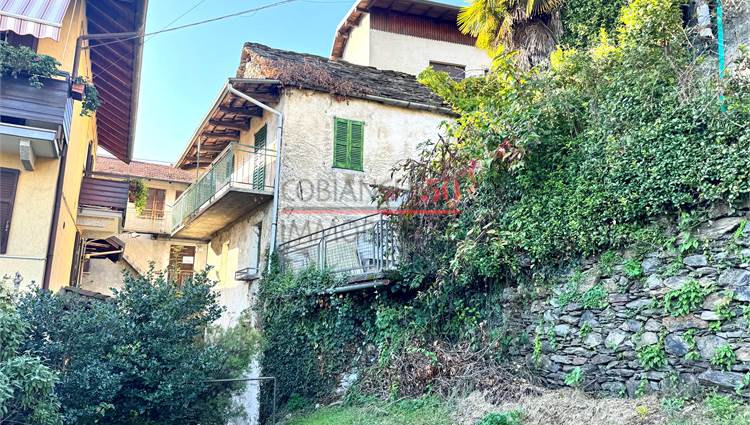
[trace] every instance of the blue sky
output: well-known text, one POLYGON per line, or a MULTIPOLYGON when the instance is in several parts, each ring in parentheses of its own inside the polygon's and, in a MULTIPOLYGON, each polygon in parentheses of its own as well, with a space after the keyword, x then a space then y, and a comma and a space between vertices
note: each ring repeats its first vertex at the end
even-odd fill
MULTIPOLYGON (((134 158, 139 159, 156 160, 172 162, 178 158, 187 141, 206 112, 227 78, 235 75, 243 43, 247 41, 259 42, 273 47, 328 56, 336 27, 355 0, 299 0, 294 2, 251 14, 153 36, 145 42, 134 158)), ((199 6, 171 26, 176 26, 252 8, 273 2, 273 0, 204 0, 199 6)), ((149 4, 146 32, 159 31, 201 0, 151 0, 149 4)), ((462 4, 461 0, 452 0, 445 3, 462 4)))

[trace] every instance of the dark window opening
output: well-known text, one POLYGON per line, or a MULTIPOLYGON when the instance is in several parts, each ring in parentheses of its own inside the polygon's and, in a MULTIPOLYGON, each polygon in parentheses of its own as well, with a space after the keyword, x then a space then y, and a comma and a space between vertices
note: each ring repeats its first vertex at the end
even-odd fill
POLYGON ((437 62, 430 61, 430 65, 435 71, 444 72, 448 73, 453 79, 459 81, 465 78, 465 65, 452 64, 437 62))

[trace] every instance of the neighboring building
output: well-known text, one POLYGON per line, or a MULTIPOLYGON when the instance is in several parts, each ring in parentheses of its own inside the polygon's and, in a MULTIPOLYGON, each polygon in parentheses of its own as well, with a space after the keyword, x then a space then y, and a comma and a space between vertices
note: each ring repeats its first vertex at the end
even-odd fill
POLYGON ((456 78, 484 75, 492 62, 485 51, 475 47, 475 38, 461 33, 457 26, 457 17, 461 7, 424 0, 357 0, 337 28, 330 58, 386 70, 394 70, 416 75, 432 64, 435 69, 447 72, 456 78))
MULTIPOLYGON (((133 161, 128 164, 111 157, 98 156, 93 176, 100 179, 121 182, 141 181, 147 190, 146 206, 141 210, 137 210, 132 198, 128 200, 125 220, 121 233, 110 240, 122 247, 122 253, 117 256, 109 256, 104 253, 89 253, 82 258, 83 265, 80 274, 79 288, 101 293, 107 295, 111 295, 111 288, 121 288, 123 271, 140 276, 149 271, 152 266, 156 272, 167 271, 170 279, 180 283, 197 271, 203 270, 206 265, 207 247, 205 243, 195 240, 184 240, 170 237, 172 222, 172 207, 175 201, 195 179, 195 172, 186 171, 169 165, 151 162, 133 161)), ((103 243, 98 239, 87 243, 103 243)))
POLYGON ((117 233, 121 225, 128 193, 127 185, 103 181, 90 176, 97 147, 104 148, 122 161, 129 162, 133 147, 142 44, 137 35, 145 23, 146 0, 20 0, 0 3, 0 38, 9 44, 26 46, 38 53, 53 56, 60 64, 61 76, 53 79, 43 79, 41 88, 32 87, 27 79, 0 76, 0 227, 0 275, 7 275, 26 286, 33 284, 54 290, 75 282, 81 250, 85 249, 88 253, 117 251, 118 247, 106 241, 108 237, 117 233), (81 116, 82 103, 73 100, 72 81, 77 76, 83 76, 96 85, 102 104, 93 116, 81 116), (104 240, 99 246, 84 243, 91 238, 104 240), (109 33, 127 33, 114 39, 109 33), (79 44, 91 48, 78 49, 79 44))

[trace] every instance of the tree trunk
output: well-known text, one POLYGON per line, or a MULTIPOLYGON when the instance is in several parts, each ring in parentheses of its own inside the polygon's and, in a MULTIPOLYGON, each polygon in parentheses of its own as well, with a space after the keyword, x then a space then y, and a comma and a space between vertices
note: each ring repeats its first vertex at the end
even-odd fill
POLYGON ((562 27, 559 11, 555 13, 536 17, 523 21, 518 21, 513 30, 510 48, 518 52, 517 60, 520 67, 527 70, 535 66, 540 66, 544 67, 548 66, 550 54, 553 52, 557 45, 559 38, 562 33, 562 27))

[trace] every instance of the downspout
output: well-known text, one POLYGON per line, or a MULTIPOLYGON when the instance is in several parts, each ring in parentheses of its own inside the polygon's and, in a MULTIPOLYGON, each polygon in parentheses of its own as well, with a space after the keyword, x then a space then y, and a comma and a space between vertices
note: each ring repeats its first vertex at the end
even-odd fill
MULTIPOLYGON (((278 214, 279 210, 280 184, 283 134, 283 114, 279 111, 267 105, 234 88, 229 82, 227 86, 229 92, 269 112, 274 114, 278 117, 277 124, 277 136, 278 140, 276 149, 277 154, 273 194, 272 219, 271 228, 271 236, 269 252, 271 255, 275 252, 277 243, 278 214)), ((270 272, 271 261, 268 261, 267 268, 270 272)))
POLYGON ((718 54, 719 77, 721 80, 724 76, 725 70, 725 50, 723 10, 722 5, 722 0, 716 0, 717 30, 718 54))
POLYGON ((62 149, 54 200, 52 221, 49 234, 44 275, 41 289, 48 290, 50 286, 51 272, 56 242, 57 230, 59 223, 59 219, 64 181, 67 158, 67 152, 69 143, 67 140, 62 149))

